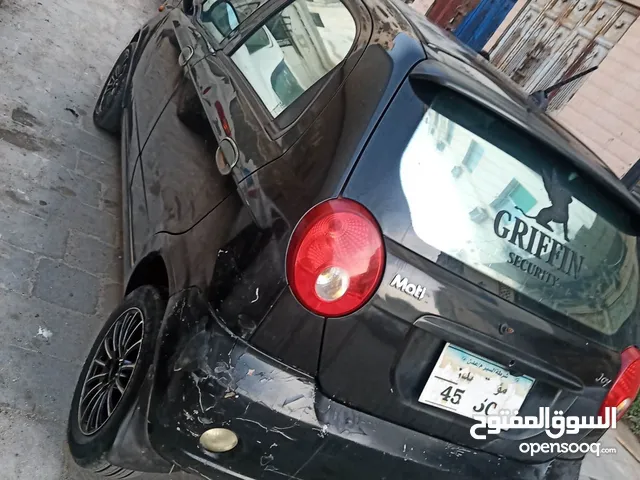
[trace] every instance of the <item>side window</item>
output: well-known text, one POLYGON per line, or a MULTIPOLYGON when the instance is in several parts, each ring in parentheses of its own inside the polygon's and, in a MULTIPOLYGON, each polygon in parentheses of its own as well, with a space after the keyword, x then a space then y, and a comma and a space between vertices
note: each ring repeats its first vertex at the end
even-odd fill
POLYGON ((233 61, 254 89, 272 116, 276 117, 341 62, 345 59, 355 40, 356 32, 355 21, 346 7, 339 1, 321 0, 323 1, 297 0, 270 18, 263 27, 254 33, 231 57, 233 61))
POLYGON ((202 25, 213 37, 217 42, 221 42, 226 37, 261 6, 268 0, 253 1, 241 0, 207 0, 203 3, 199 16, 199 21, 202 25))

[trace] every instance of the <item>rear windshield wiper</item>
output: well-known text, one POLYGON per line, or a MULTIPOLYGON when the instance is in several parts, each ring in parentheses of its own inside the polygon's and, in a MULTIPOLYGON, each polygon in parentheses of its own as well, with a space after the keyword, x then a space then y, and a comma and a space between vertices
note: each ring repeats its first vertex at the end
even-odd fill
POLYGON ((529 98, 539 109, 546 110, 549 104, 549 97, 550 93, 598 69, 598 66, 594 66, 589 68, 555 84, 543 90, 538 90, 529 95, 529 98))

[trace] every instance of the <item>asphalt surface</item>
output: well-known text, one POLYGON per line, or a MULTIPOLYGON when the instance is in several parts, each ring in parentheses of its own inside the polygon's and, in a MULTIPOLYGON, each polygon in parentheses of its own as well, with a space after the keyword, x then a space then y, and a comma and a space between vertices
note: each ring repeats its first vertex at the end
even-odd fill
MULTIPOLYGON (((87 480, 95 477, 79 470, 70 460, 64 441, 68 408, 76 379, 94 336, 122 292, 119 142, 94 128, 91 118, 92 107, 111 66, 138 26, 155 13, 159 0, 0 0, 0 427, 0 479, 21 480, 87 480)), ((640 478, 638 464, 621 454, 589 460, 584 479, 640 478)), ((169 476, 145 475, 141 479, 173 480, 192 478, 180 473, 169 476)))

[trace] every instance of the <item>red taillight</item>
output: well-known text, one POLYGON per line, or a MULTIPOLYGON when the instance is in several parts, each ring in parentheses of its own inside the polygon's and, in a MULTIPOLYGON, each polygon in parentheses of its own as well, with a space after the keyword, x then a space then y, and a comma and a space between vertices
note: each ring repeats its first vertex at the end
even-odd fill
POLYGON ((600 408, 599 416, 604 416, 605 407, 616 407, 617 411, 617 418, 620 419, 630 407, 640 391, 640 350, 632 346, 624 350, 621 355, 621 368, 609 392, 600 408))
POLYGON ((327 317, 340 317, 353 312, 363 306, 371 297, 378 286, 382 276, 384 265, 384 247, 379 227, 370 212, 357 202, 345 199, 333 199, 317 205, 307 212, 295 229, 290 242, 287 254, 287 277, 290 287, 298 301, 309 310, 319 315, 327 317))

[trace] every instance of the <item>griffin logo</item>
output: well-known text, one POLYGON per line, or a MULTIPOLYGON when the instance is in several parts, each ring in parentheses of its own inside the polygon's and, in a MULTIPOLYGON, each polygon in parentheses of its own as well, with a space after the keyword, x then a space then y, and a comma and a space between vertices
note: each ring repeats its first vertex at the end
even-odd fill
POLYGON ((533 216, 527 215, 520 207, 516 207, 525 217, 536 220, 539 225, 553 232, 553 228, 548 223, 553 222, 558 223, 564 227, 564 238, 568 243, 570 240, 568 234, 569 204, 573 201, 571 193, 568 190, 562 183, 556 170, 554 170, 550 172, 546 171, 542 172, 543 183, 548 195, 551 205, 540 210, 537 215, 533 216))
POLYGON ((528 223, 508 210, 500 210, 496 215, 494 222, 494 234, 531 255, 525 257, 509 251, 508 263, 521 270, 531 276, 535 277, 552 286, 556 285, 560 279, 553 270, 546 269, 548 266, 578 280, 585 257, 572 249, 569 245, 568 221, 569 217, 569 205, 573 200, 572 196, 568 189, 568 184, 577 176, 574 172, 564 181, 554 169, 542 173, 544 183, 551 205, 541 209, 536 216, 526 215, 521 207, 514 207, 527 218, 535 220, 538 226, 528 223), (564 227, 564 243, 559 242, 544 230, 554 232, 550 222, 558 223, 564 227), (543 261, 544 265, 533 262, 531 256, 543 261))

